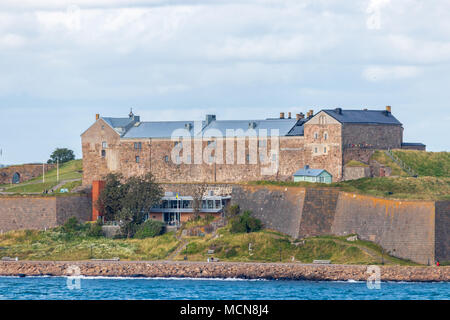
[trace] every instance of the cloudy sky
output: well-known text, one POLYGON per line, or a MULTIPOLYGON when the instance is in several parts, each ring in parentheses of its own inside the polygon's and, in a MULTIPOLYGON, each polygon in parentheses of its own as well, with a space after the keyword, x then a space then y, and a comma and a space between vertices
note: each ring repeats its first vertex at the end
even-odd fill
POLYGON ((238 119, 275 117, 282 111, 295 113, 334 107, 383 109, 387 105, 391 105, 395 116, 404 124, 405 141, 424 142, 431 151, 450 150, 450 2, 446 0, 423 1, 419 0, 177 0, 0 0, 0 147, 2 151, 0 164, 46 161, 55 147, 69 147, 81 158, 80 134, 94 122, 96 113, 106 116, 126 116, 131 108, 145 120, 165 120, 202 119, 206 113, 215 113, 219 119, 238 119))

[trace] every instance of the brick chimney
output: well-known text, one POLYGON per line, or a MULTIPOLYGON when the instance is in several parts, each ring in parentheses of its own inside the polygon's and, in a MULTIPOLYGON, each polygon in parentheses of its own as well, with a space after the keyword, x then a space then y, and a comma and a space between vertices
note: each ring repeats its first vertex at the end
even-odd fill
POLYGON ((100 114, 96 114, 96 121, 99 120, 100 116, 100 114))
POLYGON ((284 119, 285 117, 285 113, 284 112, 280 112, 280 119, 284 119))
POLYGON ((291 112, 288 112, 288 119, 289 119, 293 118, 291 116, 291 112))
POLYGON ((386 106, 386 111, 390 113, 391 113, 391 106, 386 106))

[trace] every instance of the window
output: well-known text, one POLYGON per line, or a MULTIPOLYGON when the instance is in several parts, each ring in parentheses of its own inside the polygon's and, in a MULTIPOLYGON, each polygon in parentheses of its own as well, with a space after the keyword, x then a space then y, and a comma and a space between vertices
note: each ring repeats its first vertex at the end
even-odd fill
POLYGON ((216 142, 214 141, 208 141, 208 144, 206 145, 213 147, 217 146, 216 145, 216 142))
POLYGON ((314 139, 318 139, 318 134, 316 131, 314 134, 314 139))
POLYGON ((316 153, 318 153, 318 148, 316 146, 314 149, 315 154, 316 153))
POLYGON ((180 147, 181 149, 182 145, 182 142, 180 141, 175 141, 174 143, 174 147, 180 147))
POLYGON ((250 155, 248 154, 246 154, 246 161, 249 162, 250 162, 250 155))
POLYGON ((328 138, 328 134, 326 131, 324 134, 324 140, 327 140, 328 138))
POLYGON ((140 162, 140 158, 141 157, 137 156, 135 158, 136 163, 139 163, 140 162))
POLYGON ((134 145, 134 149, 139 150, 143 149, 142 148, 142 143, 140 142, 135 142, 134 145))
POLYGON ((104 157, 106 156, 106 151, 104 150, 101 151, 101 156, 104 157))
POLYGON ((165 162, 169 162, 169 158, 166 154, 166 156, 164 156, 164 160, 165 162))
POLYGON ((327 149, 328 148, 324 147, 324 153, 328 152, 327 151, 327 149))
POLYGON ((267 145, 267 140, 260 140, 259 142, 259 146, 263 148, 265 148, 267 145))
POLYGON ((105 149, 108 147, 108 146, 107 142, 103 141, 105 142, 102 142, 102 148, 105 149))
POLYGON ((214 161, 214 156, 213 155, 209 155, 209 163, 213 163, 214 161))

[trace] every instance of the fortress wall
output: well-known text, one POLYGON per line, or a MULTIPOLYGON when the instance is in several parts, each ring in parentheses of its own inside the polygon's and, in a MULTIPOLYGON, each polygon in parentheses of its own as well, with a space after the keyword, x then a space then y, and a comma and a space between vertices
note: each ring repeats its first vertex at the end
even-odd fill
MULTIPOLYGON (((10 166, 0 169, 0 184, 11 184, 14 173, 19 173, 20 177, 20 182, 24 182, 32 179, 41 175, 43 170, 42 164, 26 164, 22 165, 10 166)), ((46 172, 57 167, 55 164, 45 164, 44 168, 45 172, 46 172)))
POLYGON ((92 210, 91 207, 90 196, 81 196, 57 197, 48 197, 26 196, 28 197, 16 196, 0 197, 0 230, 3 232, 14 230, 29 229, 42 230, 46 228, 51 228, 63 224, 69 217, 73 216, 77 217, 80 221, 86 221, 90 220, 92 210))
POLYGON ((331 234, 332 232, 331 228, 335 217, 336 207, 339 195, 339 191, 332 189, 322 189, 307 188, 303 206, 299 233, 298 237, 307 237, 331 234))
POLYGON ((450 205, 450 201, 439 201, 435 203, 436 212, 435 229, 435 257, 436 261, 445 262, 443 261, 450 262, 450 205))
POLYGON ((251 210, 254 216, 262 221, 265 228, 276 230, 294 237, 298 237, 303 205, 305 196, 305 188, 289 188, 273 186, 248 186, 234 185, 232 195, 232 204, 238 204, 242 210, 251 210))
POLYGON ((90 195, 81 195, 79 196, 56 197, 56 210, 57 224, 60 225, 64 224, 70 217, 76 217, 80 221, 91 221, 92 217, 92 200, 90 195))
POLYGON ((337 235, 358 234, 362 239, 375 242, 380 245, 392 255, 425 264, 434 262, 435 222, 435 206, 433 201, 409 201, 389 200, 341 192, 339 198, 336 210, 335 220, 332 227, 332 233, 337 235))

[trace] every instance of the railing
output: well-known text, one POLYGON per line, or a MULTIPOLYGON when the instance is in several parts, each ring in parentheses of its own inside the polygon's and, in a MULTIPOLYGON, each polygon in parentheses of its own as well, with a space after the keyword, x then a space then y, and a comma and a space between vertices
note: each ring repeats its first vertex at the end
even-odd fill
POLYGON ((398 165, 406 172, 412 177, 418 177, 418 174, 410 167, 400 159, 393 153, 391 149, 389 149, 385 151, 385 153, 392 161, 398 165))

